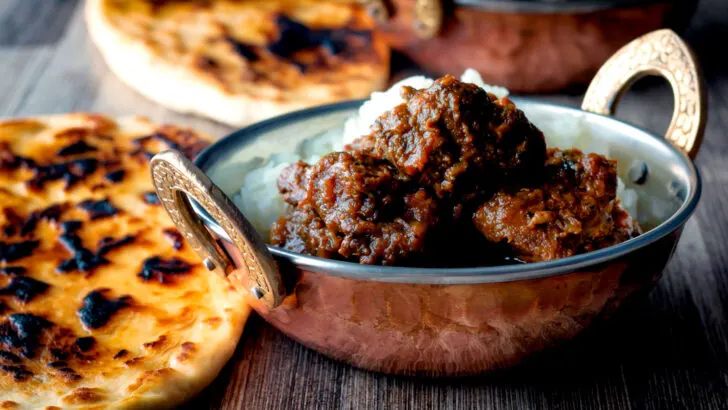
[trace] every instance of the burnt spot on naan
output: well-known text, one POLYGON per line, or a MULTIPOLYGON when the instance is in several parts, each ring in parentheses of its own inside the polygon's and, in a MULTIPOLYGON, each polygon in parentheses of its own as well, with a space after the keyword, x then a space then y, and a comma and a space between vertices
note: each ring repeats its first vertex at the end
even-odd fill
MULTIPOLYGON (((254 46, 241 42, 230 36, 225 36, 224 41, 226 42, 232 47, 236 54, 237 54, 247 61, 252 62, 259 60, 259 57, 254 46)), ((216 68, 217 64, 209 64, 210 60, 208 57, 200 62, 200 68, 206 69, 212 69, 216 68)))
POLYGON ((137 147, 141 148, 148 147, 150 142, 155 141, 155 140, 164 143, 166 148, 178 150, 180 145, 162 133, 156 132, 155 133, 137 138, 133 142, 137 147))
POLYGON ((13 262, 31 255, 35 249, 40 245, 40 241, 36 240, 27 240, 18 242, 10 243, 0 241, 0 261, 5 262, 13 262))
POLYGON ((179 374, 177 370, 168 367, 145 371, 136 379, 136 381, 130 384, 126 389, 127 393, 132 393, 147 386, 156 384, 163 380, 174 378, 174 376, 179 374))
POLYGON ((137 357, 135 357, 131 359, 125 361, 124 364, 125 366, 130 367, 134 366, 141 363, 145 360, 145 357, 141 356, 137 357))
POLYGON ((170 242, 175 250, 180 250, 183 246, 183 238, 180 232, 172 227, 167 229, 163 230, 163 234, 170 242))
POLYGON ((63 232, 59 237, 59 241, 71 254, 71 258, 62 261, 56 269, 59 273, 66 273, 74 271, 89 272, 95 268, 110 263, 103 256, 93 252, 83 246, 82 240, 77 233, 81 226, 81 221, 75 220, 63 222, 62 225, 63 232))
POLYGON ((83 377, 76 373, 76 371, 71 368, 67 367, 63 367, 58 369, 60 376, 69 382, 73 382, 78 381, 82 379, 82 378, 83 377))
POLYGON ((126 172, 124 169, 119 169, 107 173, 104 177, 108 182, 114 183, 118 183, 122 181, 124 179, 126 172))
POLYGON ((39 221, 56 221, 60 218, 63 208, 60 204, 54 204, 44 209, 33 212, 24 220, 19 230, 19 236, 27 236, 33 233, 39 221))
MULTIPOLYGON (((58 369, 66 367, 74 367, 74 365, 80 365, 87 364, 99 358, 103 348, 93 349, 97 344, 97 340, 91 336, 80 336, 75 332, 71 328, 57 325, 48 334, 45 344, 42 361, 45 362, 47 367, 58 369)), ((78 315, 73 315, 76 320, 78 315)))
POLYGON ((291 86, 280 82, 273 73, 281 72, 280 66, 292 67, 301 74, 325 71, 330 74, 337 74, 339 66, 353 64, 377 65, 384 62, 383 57, 379 55, 370 19, 365 22, 353 17, 344 26, 328 27, 320 21, 310 24, 282 10, 267 15, 265 36, 268 40, 265 44, 253 43, 234 36, 236 30, 222 30, 220 34, 206 39, 209 46, 208 50, 214 50, 219 43, 223 48, 225 54, 236 57, 244 68, 237 81, 220 74, 228 69, 211 57, 208 51, 192 54, 190 60, 191 68, 215 79, 224 90, 231 90, 238 82, 269 82, 278 88, 285 89, 291 86))
POLYGON ((287 60, 299 67, 299 71, 306 72, 305 64, 301 67, 303 62, 296 59, 295 54, 300 51, 307 49, 317 49, 330 56, 348 57, 356 55, 356 48, 368 48, 372 40, 372 32, 368 30, 355 30, 350 28, 330 29, 314 29, 284 15, 278 15, 275 20, 279 33, 278 38, 266 47, 268 51, 281 59, 287 60))
POLYGON ((18 168, 21 165, 17 163, 17 156, 12 152, 8 143, 6 142, 0 142, 0 170, 9 170, 18 168))
POLYGON ((180 347, 180 353, 177 357, 177 360, 181 362, 188 360, 197 350, 197 346, 192 342, 183 342, 180 347))
POLYGON ((145 260, 142 265, 141 271, 137 276, 146 282, 149 281, 155 281, 161 284, 165 284, 173 282, 178 276, 186 274, 192 269, 192 265, 178 258, 164 259, 158 256, 154 256, 145 260))
POLYGON ((6 275, 9 276, 18 276, 23 275, 27 273, 27 269, 25 267, 19 266, 6 266, 4 267, 0 267, 0 274, 6 275))
MULTIPOLYGON (((19 408, 21 404, 8 400, 0 402, 0 409, 5 410, 14 410, 19 408)), ((47 407, 43 410, 61 410, 55 408, 49 407, 47 407)))
POLYGON ((141 162, 147 163, 152 159, 155 154, 151 152, 144 150, 140 148, 138 148, 132 152, 131 155, 136 158, 141 162))
POLYGON ((137 238, 133 235, 126 235, 122 237, 117 239, 110 237, 104 237, 98 242, 97 255, 102 256, 115 249, 131 243, 137 238))
POLYGON ((34 357, 41 337, 44 330, 54 325, 45 318, 28 313, 18 313, 10 315, 6 321, 0 324, 0 345, 7 349, 16 349, 23 357, 30 358, 34 357))
POLYGON ((57 361, 46 364, 47 366, 55 371, 56 375, 68 382, 75 382, 80 380, 83 378, 75 370, 69 367, 67 362, 61 361, 57 361))
POLYGON ((50 287, 47 283, 25 276, 17 276, 12 278, 9 284, 5 287, 0 289, 0 296, 4 295, 8 295, 12 296, 20 302, 25 303, 29 302, 39 295, 45 292, 50 287))
POLYGON ((160 200, 155 192, 147 192, 142 195, 144 202, 150 205, 156 205, 160 204, 160 200))
POLYGON ((62 261, 59 265, 56 270, 61 273, 68 273, 74 271, 91 272, 96 268, 110 263, 104 256, 111 251, 133 242, 135 239, 135 235, 126 235, 120 238, 103 237, 98 243, 98 247, 96 253, 84 247, 81 237, 76 233, 82 227, 82 222, 77 220, 66 221, 61 224, 63 231, 58 239, 71 254, 71 258, 62 261))
MULTIPOLYGON (((61 347, 55 347, 49 349, 50 355, 54 361, 64 361, 68 359, 70 355, 68 351, 65 349, 61 347)), ((57 338, 61 338, 58 335, 57 338)))
POLYGON ((169 125, 161 125, 155 133, 135 139, 134 142, 139 149, 148 152, 158 152, 162 150, 153 148, 150 143, 155 141, 163 143, 166 148, 171 149, 179 150, 188 158, 192 159, 204 149, 209 146, 209 142, 202 139, 195 133, 189 130, 179 128, 169 125))
POLYGON ((17 155, 12 152, 8 143, 6 142, 0 142, 0 170, 4 170, 9 171, 18 169, 22 167, 32 167, 35 163, 31 159, 17 155))
POLYGON ((159 350, 167 343, 167 336, 165 335, 161 335, 155 340, 151 342, 145 343, 143 344, 143 348, 150 351, 159 350))
POLYGON ((2 213, 5 219, 5 223, 2 227, 2 232, 4 236, 8 237, 16 235, 25 222, 25 219, 12 208, 4 208, 2 213))
POLYGON ((91 336, 86 336, 88 337, 81 337, 76 339, 74 343, 77 349, 81 352, 87 352, 93 348, 96 343, 96 342, 95 338, 91 336))
POLYGON ((73 390, 62 398, 61 400, 64 405, 91 404, 99 403, 105 401, 107 398, 107 394, 105 390, 97 388, 80 387, 73 390))
POLYGON ((97 151, 97 147, 89 144, 83 140, 79 140, 61 148, 57 153, 57 156, 63 157, 83 154, 95 151, 97 151))
POLYGON ((14 366, 4 365, 0 365, 0 372, 12 375, 13 379, 18 382, 25 381, 34 374, 28 370, 25 366, 21 365, 14 366))
POLYGON ((62 223, 61 224, 61 228, 64 234, 65 233, 73 233, 80 229, 82 225, 82 221, 78 220, 69 220, 62 223))
POLYGON ((92 135, 92 130, 86 127, 79 127, 74 126, 66 128, 54 132, 53 136, 57 140, 68 140, 77 141, 82 140, 92 135))
POLYGON ((196 56, 193 65, 203 71, 214 72, 220 67, 220 64, 212 57, 204 55, 196 56))
POLYGON ((122 349, 116 353, 113 357, 114 360, 117 360, 125 358, 129 353, 126 349, 122 349))
POLYGON ((21 363, 21 358, 18 356, 10 352, 4 350, 0 350, 0 363, 9 363, 16 364, 21 363))
POLYGON ((108 217, 115 215, 120 212, 114 205, 110 203, 108 199, 98 200, 90 200, 85 200, 79 203, 78 207, 84 210, 88 213, 91 220, 108 217))
POLYGON ((108 288, 91 291, 83 300, 83 305, 78 311, 78 315, 81 321, 87 328, 94 329, 100 328, 107 324, 116 313, 123 308, 131 306, 132 299, 129 295, 122 296, 116 299, 108 299, 104 294, 108 292, 108 288))
POLYGON ((47 367, 56 369, 58 368, 67 367, 68 365, 69 364, 65 361, 60 360, 56 361, 53 361, 46 364, 47 367))
POLYGON ((99 166, 99 160, 95 158, 80 158, 75 160, 47 165, 40 165, 33 163, 24 165, 32 170, 34 174, 32 178, 26 182, 27 186, 32 189, 40 189, 44 187, 46 183, 59 180, 64 180, 66 184, 67 189, 91 175, 96 171, 99 166))

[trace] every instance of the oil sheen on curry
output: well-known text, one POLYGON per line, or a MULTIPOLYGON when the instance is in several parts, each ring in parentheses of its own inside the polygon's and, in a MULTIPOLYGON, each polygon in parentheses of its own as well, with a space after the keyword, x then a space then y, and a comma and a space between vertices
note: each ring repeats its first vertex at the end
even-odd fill
POLYGON ((404 103, 379 117, 368 134, 348 145, 343 152, 331 152, 312 165, 300 161, 282 170, 277 187, 289 205, 286 213, 271 228, 270 243, 288 250, 319 257, 369 264, 430 267, 480 266, 554 260, 607 247, 639 235, 639 227, 621 205, 617 196, 616 161, 574 149, 561 150, 547 147, 543 135, 508 98, 498 98, 475 85, 461 82, 450 76, 445 76, 426 89, 403 88, 404 103))

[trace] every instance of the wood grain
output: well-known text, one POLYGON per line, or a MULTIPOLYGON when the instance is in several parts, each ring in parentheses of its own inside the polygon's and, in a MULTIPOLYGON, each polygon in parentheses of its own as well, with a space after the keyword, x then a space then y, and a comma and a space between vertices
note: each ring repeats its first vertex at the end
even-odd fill
MULTIPOLYGON (((475 378, 438 380, 392 377, 354 369, 326 358, 291 341, 257 317, 250 320, 234 358, 214 383, 186 409, 360 409, 364 408, 415 409, 488 409, 492 408, 617 409, 728 409, 728 175, 728 61, 725 57, 725 42, 728 37, 728 2, 721 0, 703 0, 685 37, 695 49, 704 66, 710 88, 710 114, 705 141, 696 161, 705 185, 701 204, 685 229, 683 239, 661 282, 642 302, 613 321, 599 326, 563 347, 532 358, 516 368, 475 378)), ((96 111, 111 114, 141 114, 157 121, 170 121, 195 127, 219 137, 231 132, 230 128, 202 119, 172 113, 131 91, 112 75, 87 39, 80 0, 0 0, 0 116, 19 116, 76 111, 96 111)), ((644 81, 636 85, 619 107, 617 117, 659 132, 666 128, 672 108, 672 98, 668 86, 658 81, 644 81)), ((582 94, 539 96, 537 98, 578 107, 582 94)))

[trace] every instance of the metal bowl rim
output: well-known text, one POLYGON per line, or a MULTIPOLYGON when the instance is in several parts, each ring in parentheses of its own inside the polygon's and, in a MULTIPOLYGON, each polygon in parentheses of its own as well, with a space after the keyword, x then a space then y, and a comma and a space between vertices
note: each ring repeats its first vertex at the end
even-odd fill
MULTIPOLYGON (((674 232, 684 225, 694 211, 702 191, 701 176, 693 163, 684 153, 662 138, 653 133, 611 117, 600 115, 563 105, 518 97, 512 97, 516 105, 542 105, 547 107, 575 112, 615 124, 649 136, 682 160, 681 168, 687 169, 690 186, 682 205, 670 218, 651 230, 637 237, 613 246, 587 253, 551 261, 512 265, 456 268, 423 268, 365 265, 304 255, 266 245, 275 258, 292 264, 299 269, 359 280, 370 280, 387 282, 441 284, 490 283, 534 279, 570 273, 588 267, 609 262, 645 247, 674 232)), ((207 147, 195 158, 194 163, 204 171, 215 159, 215 152, 226 152, 226 147, 239 147, 254 139, 262 132, 293 123, 304 118, 358 108, 365 99, 340 102, 296 111, 256 123, 233 132, 207 147)), ((194 210, 212 232, 224 240, 230 241, 228 235, 195 201, 191 201, 194 210)))

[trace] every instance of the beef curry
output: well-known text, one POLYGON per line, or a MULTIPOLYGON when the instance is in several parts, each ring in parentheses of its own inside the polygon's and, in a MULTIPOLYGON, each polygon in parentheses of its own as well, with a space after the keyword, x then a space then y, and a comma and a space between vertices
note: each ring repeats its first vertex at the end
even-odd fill
POLYGON ((477 86, 445 76, 426 89, 403 88, 404 103, 381 116, 371 128, 371 133, 356 140, 341 152, 331 152, 312 165, 300 161, 283 170, 277 185, 289 207, 287 213, 272 225, 270 240, 272 244, 299 253, 366 264, 433 267, 475 266, 552 260, 598 249, 621 242, 639 234, 639 228, 621 207, 616 195, 617 180, 616 162, 595 154, 584 154, 577 150, 547 149, 543 135, 508 98, 499 99, 477 86))

